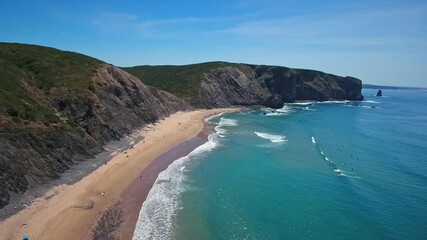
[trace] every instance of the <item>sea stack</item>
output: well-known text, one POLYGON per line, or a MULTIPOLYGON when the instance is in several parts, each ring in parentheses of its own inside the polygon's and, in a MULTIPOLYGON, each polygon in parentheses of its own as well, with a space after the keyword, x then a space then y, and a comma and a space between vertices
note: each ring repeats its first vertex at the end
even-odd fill
POLYGON ((377 96, 381 97, 382 95, 382 90, 378 90, 376 96, 377 96))

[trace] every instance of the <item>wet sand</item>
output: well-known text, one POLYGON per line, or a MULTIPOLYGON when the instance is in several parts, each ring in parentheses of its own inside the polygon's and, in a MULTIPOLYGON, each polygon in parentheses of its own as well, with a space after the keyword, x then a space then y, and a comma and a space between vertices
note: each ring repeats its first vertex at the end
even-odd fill
POLYGON ((134 179, 134 181, 125 189, 121 195, 122 202, 126 204, 121 204, 121 208, 124 216, 123 222, 116 233, 116 236, 120 239, 132 239, 132 238, 136 223, 138 219, 140 209, 155 181, 159 173, 166 169, 174 160, 187 155, 196 148, 206 142, 207 142, 207 134, 203 132, 197 136, 190 140, 180 144, 156 158, 146 169, 144 169, 140 176, 134 179))
MULTIPOLYGON (((204 126, 203 119, 209 116, 223 112, 234 111, 238 109, 214 109, 212 110, 200 110, 189 112, 178 112, 154 125, 148 126, 143 130, 144 140, 134 145, 132 149, 118 153, 108 164, 102 166, 73 185, 62 185, 54 187, 42 197, 36 199, 32 204, 15 215, 6 219, 0 223, 0 236, 4 239, 21 239, 23 235, 29 235, 31 239, 92 239, 92 228, 98 224, 104 213, 110 209, 115 210, 118 202, 123 206, 135 204, 137 214, 139 211, 141 199, 137 199, 137 193, 148 192, 150 188, 149 183, 159 171, 167 165, 167 160, 163 161, 159 158, 158 164, 153 164, 153 170, 145 171, 154 159, 158 158, 161 154, 167 152, 179 144, 193 139, 202 131, 204 126), (143 174, 148 176, 141 191, 132 191, 136 181, 143 174)), ((120 236, 126 233, 128 237, 131 223, 136 220, 129 215, 129 219, 125 219, 119 232, 120 236)), ((182 147, 176 149, 182 149, 181 155, 191 151, 189 147, 185 152, 182 147)), ((136 210, 130 208, 122 212, 136 210)))

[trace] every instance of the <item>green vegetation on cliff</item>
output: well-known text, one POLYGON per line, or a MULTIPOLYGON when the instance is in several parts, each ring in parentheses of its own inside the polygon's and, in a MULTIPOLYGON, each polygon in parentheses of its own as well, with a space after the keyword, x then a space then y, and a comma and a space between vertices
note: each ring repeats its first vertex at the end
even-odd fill
POLYGON ((150 66, 146 65, 142 66, 127 67, 123 69, 129 73, 141 79, 145 84, 150 85, 169 92, 190 102, 199 95, 201 81, 203 74, 220 67, 233 66, 238 68, 239 64, 223 62, 208 62, 206 63, 194 64, 178 66, 169 65, 157 66, 150 66))
POLYGON ((54 97, 57 95, 62 95, 85 91, 91 88, 91 83, 90 78, 96 71, 102 62, 96 59, 85 56, 77 53, 62 51, 52 48, 33 45, 6 43, 0 43, 0 115, 9 115, 15 123, 21 123, 25 120, 34 121, 43 121, 45 124, 58 122, 58 118, 50 108, 42 103, 43 95, 54 97), (25 86, 33 89, 32 94, 25 90, 25 86), (31 95, 42 95, 37 97, 31 95))

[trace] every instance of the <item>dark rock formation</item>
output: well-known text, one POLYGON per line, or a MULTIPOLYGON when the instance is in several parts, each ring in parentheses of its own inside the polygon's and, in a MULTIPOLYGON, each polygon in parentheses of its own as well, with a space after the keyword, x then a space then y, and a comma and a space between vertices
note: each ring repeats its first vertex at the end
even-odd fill
POLYGON ((199 107, 211 108, 220 107, 226 107, 238 105, 247 106, 258 105, 271 94, 256 81, 254 81, 254 76, 249 75, 249 76, 239 69, 234 67, 223 67, 221 68, 217 68, 209 72, 204 74, 201 80, 200 100, 195 105, 199 107))
POLYGON ((278 94, 274 94, 272 95, 271 95, 262 101, 264 102, 260 103, 264 106, 277 109, 283 107, 284 102, 282 96, 278 94))
POLYGON ((227 107, 235 105, 262 105, 273 108, 281 108, 285 102, 290 102, 308 100, 318 101, 337 100, 363 100, 361 93, 361 88, 362 84, 360 80, 350 77, 341 77, 317 71, 292 69, 283 67, 252 65, 244 65, 240 68, 234 67, 223 67, 214 69, 204 75, 201 80, 200 100, 197 106, 210 108, 215 107, 227 107))
POLYGON ((360 80, 350 77, 341 77, 317 71, 311 70, 289 69, 291 68, 268 66, 261 66, 251 65, 252 69, 256 72, 256 76, 257 80, 261 85, 266 87, 272 94, 277 94, 281 96, 283 101, 282 103, 306 100, 322 101, 333 100, 363 100, 363 96, 361 94, 361 88, 362 84, 360 80))
POLYGON ((57 178, 75 162, 83 161, 102 151, 101 145, 89 137, 83 137, 77 133, 69 129, 63 128, 47 129, 0 132, 0 148, 2 153, 0 156, 0 207, 7 205, 9 198, 8 190, 17 193, 23 193, 30 187, 35 187, 53 178, 57 178))
POLYGON ((376 96, 377 96, 381 97, 382 95, 382 90, 378 90, 376 96))

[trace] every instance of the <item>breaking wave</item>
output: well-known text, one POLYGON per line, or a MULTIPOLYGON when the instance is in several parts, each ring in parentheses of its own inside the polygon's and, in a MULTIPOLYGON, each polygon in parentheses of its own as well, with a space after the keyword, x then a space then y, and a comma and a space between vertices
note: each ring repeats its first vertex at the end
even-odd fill
POLYGON ((185 190, 185 186, 184 182, 185 178, 185 168, 190 162, 198 159, 205 154, 218 146, 218 135, 216 133, 209 135, 208 142, 194 149, 191 153, 184 157, 179 158, 169 165, 167 169, 160 173, 142 206, 136 226, 134 231, 133 240, 139 240, 158 239, 160 240, 173 238, 173 225, 177 210, 179 209, 179 195, 185 190))
POLYGON ((279 135, 275 135, 266 133, 258 132, 254 132, 258 137, 269 140, 274 143, 282 143, 287 141, 286 136, 279 135))
POLYGON ((238 122, 237 120, 225 118, 221 117, 221 118, 218 124, 215 128, 215 130, 220 137, 225 137, 225 135, 227 132, 227 127, 231 127, 238 126, 238 122))
POLYGON ((352 178, 359 179, 360 177, 353 175, 356 173, 350 172, 346 172, 338 168, 338 167, 325 153, 320 147, 316 141, 317 140, 313 137, 315 136, 311 136, 311 141, 315 146, 317 150, 322 157, 324 161, 328 163, 328 164, 331 168, 337 175, 338 176, 348 177, 352 178))

